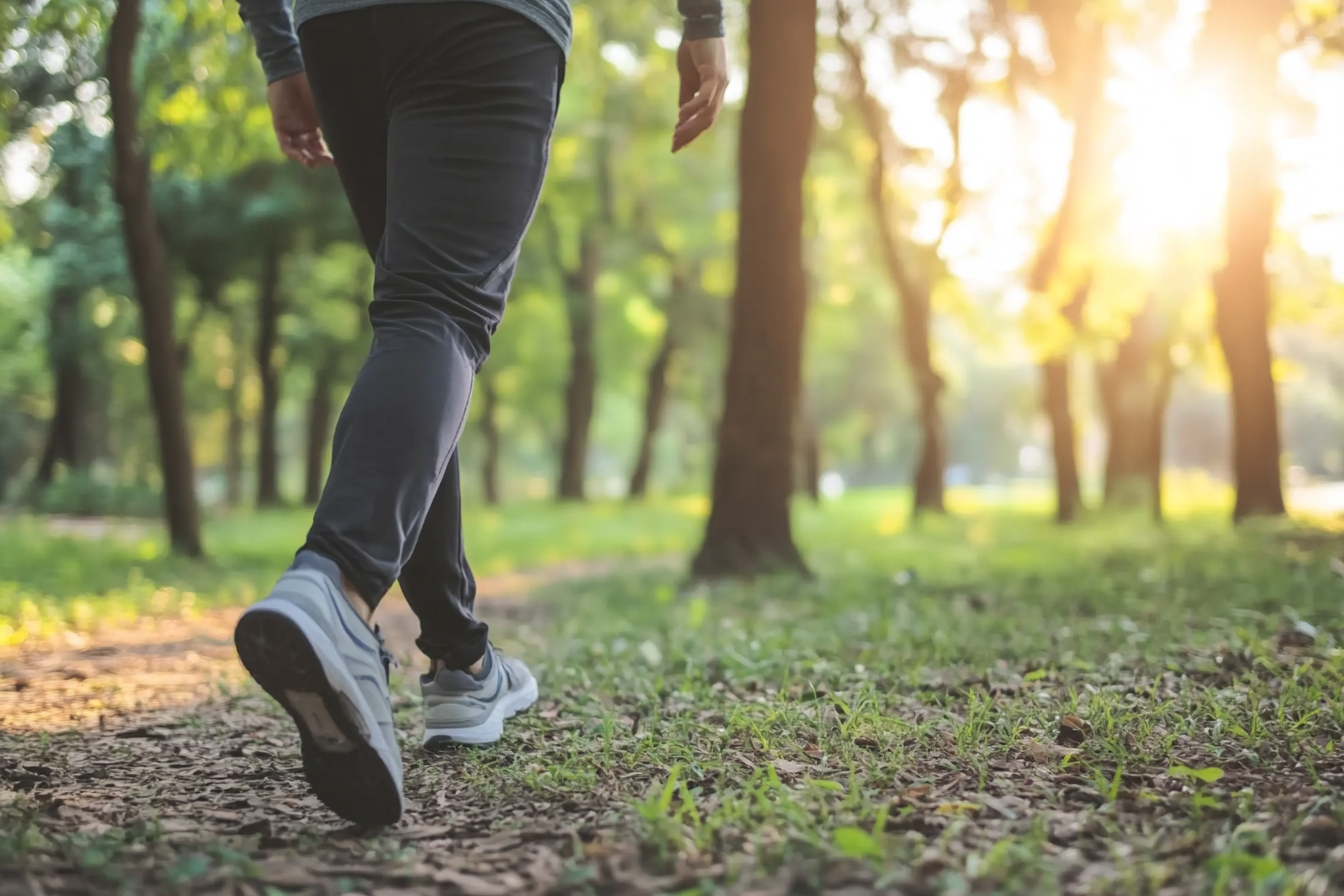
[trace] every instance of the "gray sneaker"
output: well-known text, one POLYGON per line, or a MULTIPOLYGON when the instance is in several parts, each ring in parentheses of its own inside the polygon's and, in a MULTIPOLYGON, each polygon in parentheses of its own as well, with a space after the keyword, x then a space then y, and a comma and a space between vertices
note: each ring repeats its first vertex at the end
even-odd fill
POLYGON ((537 681, 522 661, 503 657, 492 645, 487 650, 486 665, 479 677, 463 671, 442 669, 435 675, 422 675, 420 679, 426 727, 422 745, 429 750, 443 749, 453 744, 494 744, 502 735, 504 720, 530 707, 538 697, 537 681))
POLYGON ((292 569, 282 576, 269 596, 248 609, 239 620, 234 639, 241 661, 249 673, 292 717, 300 732, 304 772, 316 796, 342 818, 365 825, 384 825, 396 822, 402 814, 402 766, 393 724, 388 685, 390 655, 383 649, 381 636, 359 617, 337 585, 326 575, 313 569, 292 569))

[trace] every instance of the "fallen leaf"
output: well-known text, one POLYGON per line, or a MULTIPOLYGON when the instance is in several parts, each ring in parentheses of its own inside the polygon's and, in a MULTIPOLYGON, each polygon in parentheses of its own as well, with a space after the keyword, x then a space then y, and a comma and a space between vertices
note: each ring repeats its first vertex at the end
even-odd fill
POLYGON ((928 795, 931 790, 931 785, 926 784, 915 786, 907 789, 903 794, 903 798, 910 801, 917 801, 922 799, 928 795))
POLYGON ((799 762, 781 759, 776 759, 771 763, 775 769, 781 776, 794 777, 806 770, 809 766, 799 762))
POLYGON ((1090 724, 1076 715, 1066 714, 1060 719, 1060 727, 1056 742, 1059 746, 1074 747, 1081 745, 1086 739, 1090 731, 1090 724))
POLYGON ((822 759, 826 752, 816 744, 809 744, 803 749, 803 753, 813 759, 818 760, 822 759))
POLYGON ((936 814, 952 815, 969 814, 973 814, 977 813, 983 809, 982 804, 960 801, 940 803, 935 810, 936 814))
POLYGON ((1303 845, 1333 848, 1344 841, 1344 835, 1338 822, 1332 817, 1328 815, 1318 815, 1304 822, 1299 832, 1299 839, 1303 845))

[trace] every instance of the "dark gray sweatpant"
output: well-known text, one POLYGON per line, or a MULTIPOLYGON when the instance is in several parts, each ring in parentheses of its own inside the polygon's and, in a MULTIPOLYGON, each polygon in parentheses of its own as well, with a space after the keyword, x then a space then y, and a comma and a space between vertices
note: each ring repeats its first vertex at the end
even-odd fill
POLYGON ((520 245, 538 201, 564 69, 563 51, 542 29, 515 13, 491 5, 456 2, 383 5, 316 17, 302 25, 300 40, 324 135, 377 272, 370 311, 374 343, 337 423, 330 474, 298 564, 309 551, 331 560, 372 605, 398 580, 423 629, 417 645, 429 656, 462 668, 484 655, 488 629, 473 616, 475 585, 463 548, 457 449, 476 372, 487 358, 491 337, 502 317, 520 245))

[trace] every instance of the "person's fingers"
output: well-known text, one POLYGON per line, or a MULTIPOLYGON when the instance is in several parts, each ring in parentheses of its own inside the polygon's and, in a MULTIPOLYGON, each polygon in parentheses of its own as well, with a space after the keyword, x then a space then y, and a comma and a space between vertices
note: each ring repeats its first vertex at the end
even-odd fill
POLYGON ((694 106, 689 115, 682 118, 675 129, 673 137, 673 151, 675 152, 689 144, 710 128, 715 121, 721 108, 727 86, 718 78, 712 82, 706 81, 702 90, 703 98, 699 96, 689 106, 694 106))
POLYGON ((297 140, 295 135, 284 131, 277 130, 276 134, 280 149, 287 158, 302 164, 307 164, 306 154, 297 140))
POLYGON ((313 130, 305 133, 302 138, 303 148, 308 157, 308 166, 314 168, 334 165, 334 161, 323 139, 319 130, 313 130))
POLYGON ((716 84, 712 81, 706 81, 702 80, 698 91, 690 99, 679 107, 678 125, 682 125, 701 112, 712 102, 716 89, 716 84))

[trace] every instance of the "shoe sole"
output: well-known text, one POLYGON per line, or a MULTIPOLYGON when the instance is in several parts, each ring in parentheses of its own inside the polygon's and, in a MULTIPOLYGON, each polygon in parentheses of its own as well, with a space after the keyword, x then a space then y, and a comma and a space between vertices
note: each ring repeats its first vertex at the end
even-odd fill
POLYGON ((504 696, 484 721, 474 726, 450 728, 427 728, 421 743, 424 749, 431 752, 444 750, 456 745, 487 745, 495 743, 502 737, 504 721, 531 707, 539 697, 537 683, 534 677, 521 688, 504 696))
POLYGON ((260 608, 244 613, 235 630, 235 643, 240 659, 250 675, 289 713, 300 733, 304 773, 315 795, 336 814, 350 821, 369 826, 394 824, 402 815, 402 800, 396 780, 375 744, 383 741, 377 722, 330 638, 297 608, 291 614, 280 609, 260 608))

